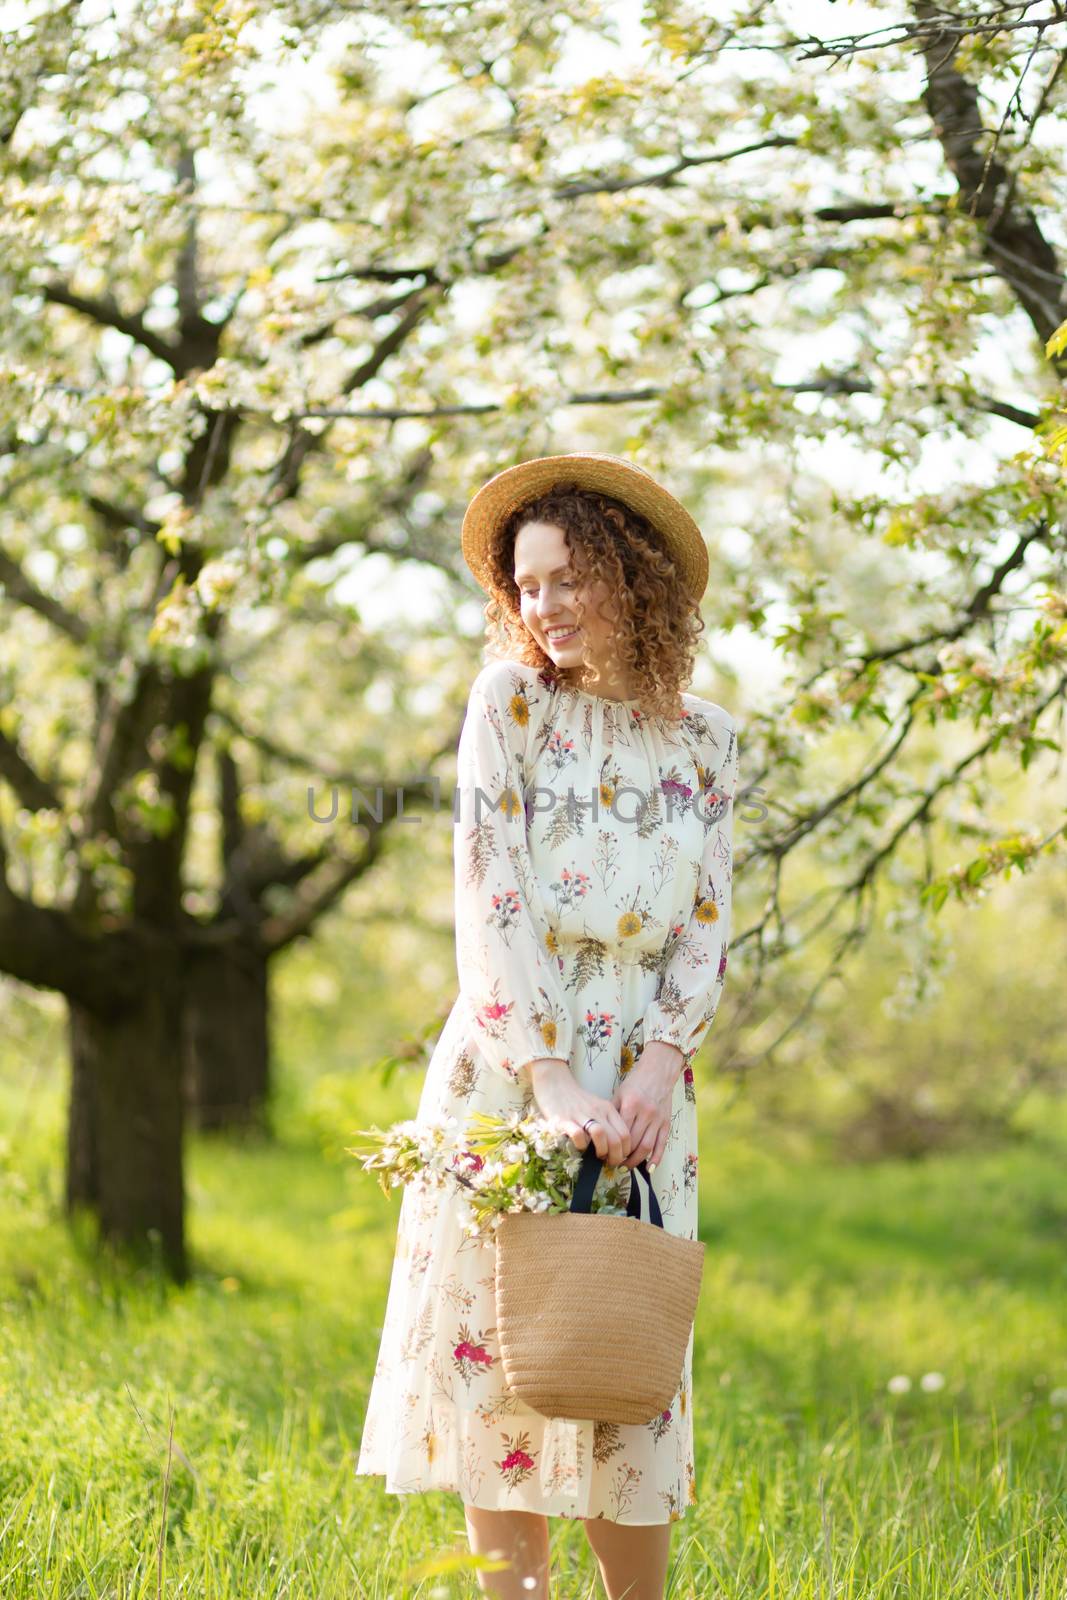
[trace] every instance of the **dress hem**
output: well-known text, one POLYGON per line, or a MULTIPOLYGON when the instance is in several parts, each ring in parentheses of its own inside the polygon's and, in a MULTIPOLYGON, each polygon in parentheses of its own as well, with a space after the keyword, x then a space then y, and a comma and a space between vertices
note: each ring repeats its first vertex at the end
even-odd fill
POLYGON ((486 1503, 478 1499, 466 1500, 457 1486, 442 1484, 398 1486, 388 1481, 388 1474, 385 1468, 356 1467, 355 1476, 380 1477, 386 1480, 382 1486, 384 1492, 402 1497, 418 1494, 445 1493, 458 1495, 463 1505, 469 1505, 476 1509, 500 1511, 517 1511, 575 1521, 603 1521, 622 1526, 655 1526, 672 1525, 685 1520, 686 1512, 692 1504, 675 1516, 647 1521, 636 1519, 620 1519, 560 1510, 535 1510, 519 1505, 505 1505, 498 1502, 486 1503))

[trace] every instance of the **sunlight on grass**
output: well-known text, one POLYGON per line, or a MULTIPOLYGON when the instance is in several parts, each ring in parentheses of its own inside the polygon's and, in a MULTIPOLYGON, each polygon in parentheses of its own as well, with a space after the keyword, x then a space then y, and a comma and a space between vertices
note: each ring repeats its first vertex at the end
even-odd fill
MULTIPOLYGON (((188 1174, 194 1279, 179 1291, 146 1272, 129 1276, 95 1253, 83 1227, 69 1232, 60 1214, 62 1109, 58 1088, 28 1100, 0 1082, 0 1117, 18 1131, 0 1149, 0 1591, 7 1600, 156 1595, 161 1559, 164 1592, 223 1600, 479 1595, 457 1494, 386 1495, 381 1481, 352 1475, 384 1305, 399 1205, 337 1153, 349 1134, 345 1118, 323 1146, 310 1119, 288 1143, 244 1147, 194 1140, 188 1174)), ((1063 1143, 1051 1140, 988 1155, 839 1169, 773 1158, 709 1116, 702 1137, 701 1231, 708 1245, 695 1354, 698 1502, 673 1532, 671 1596, 1061 1596, 1067 1589, 1065 1490, 1067 1204, 1062 1197, 1063 1143)), ((602 1593, 581 1527, 552 1518, 554 1598, 602 1593)), ((411 1088, 368 1086, 366 1116, 383 1121, 411 1113, 411 1088)))

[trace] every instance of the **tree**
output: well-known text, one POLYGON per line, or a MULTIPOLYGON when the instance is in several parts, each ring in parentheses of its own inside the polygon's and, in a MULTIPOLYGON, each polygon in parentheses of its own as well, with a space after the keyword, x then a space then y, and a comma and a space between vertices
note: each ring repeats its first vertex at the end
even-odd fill
POLYGON ((2 723, 7 867, 0 890, 0 966, 70 999, 74 1062, 70 1193, 89 1195, 108 1230, 134 1240, 157 1228, 174 1271, 182 1271, 181 1041, 218 1001, 194 975, 199 957, 227 947, 230 967, 259 928, 252 1004, 266 1003, 262 958, 304 932, 373 856, 365 833, 318 860, 290 814, 251 831, 224 750, 217 794, 225 867, 207 910, 187 904, 188 845, 199 759, 225 716, 243 723, 234 655, 251 648, 264 615, 289 628, 309 592, 319 617, 342 615, 314 565, 384 553, 442 575, 442 597, 463 594, 456 522, 471 488, 511 459, 580 442, 633 450, 702 514, 716 548, 708 621, 773 635, 796 674, 781 705, 743 712, 747 790, 764 790, 769 819, 737 861, 745 883, 766 875, 762 913, 734 937, 755 971, 846 915, 829 971, 861 940, 889 862, 927 903, 985 892, 998 873, 1029 865, 1063 836, 994 838, 954 870, 906 854, 963 785, 981 786, 1001 749, 1025 766, 1042 750, 1063 697, 1067 635, 1061 496, 1064 287, 1053 240, 1063 192, 1059 68, 1052 67, 1018 138, 1004 117, 991 160, 979 111, 1022 90, 1021 52, 1048 52, 1053 29, 937 38, 928 25, 887 49, 850 54, 846 80, 756 6, 723 23, 666 0, 646 7, 639 63, 566 80, 561 58, 591 39, 605 55, 617 33, 612 8, 587 0, 545 11, 471 3, 463 13, 393 0, 366 16, 294 4, 168 17, 134 7, 119 51, 108 28, 66 4, 42 11, 10 40, 3 91, 6 283, 0 571, 6 606, 48 629, 50 668, 80 685, 79 711, 66 741, 19 661, 2 723), (336 96, 287 129, 261 110, 255 77, 276 58, 288 69, 330 47, 336 96), (831 794, 804 780, 808 762, 843 725, 881 740, 831 794), (787 862, 799 850, 818 852, 829 874, 814 928, 799 933, 784 894, 787 862), (859 489, 802 469, 831 435, 865 463, 859 489), (916 492, 927 439, 968 444, 970 465, 916 492), (941 728, 948 768, 918 780, 913 752, 922 725, 941 728), (263 947, 269 893, 294 897, 263 947), (983 369, 988 349, 1011 354, 1006 376, 983 369))

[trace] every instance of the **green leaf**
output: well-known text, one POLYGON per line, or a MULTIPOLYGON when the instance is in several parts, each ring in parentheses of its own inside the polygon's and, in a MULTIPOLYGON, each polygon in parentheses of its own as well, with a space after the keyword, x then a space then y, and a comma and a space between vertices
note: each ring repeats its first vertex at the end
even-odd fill
POLYGON ((1064 320, 1045 343, 1045 354, 1050 359, 1067 351, 1067 320, 1064 320))

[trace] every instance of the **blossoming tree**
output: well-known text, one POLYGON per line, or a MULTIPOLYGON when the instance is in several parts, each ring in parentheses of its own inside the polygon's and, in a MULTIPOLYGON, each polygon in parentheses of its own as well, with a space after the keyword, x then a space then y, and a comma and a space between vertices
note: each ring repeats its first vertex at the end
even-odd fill
MULTIPOLYGON (((5 627, 0 735, 0 967, 15 978, 60 992, 70 1002, 73 1082, 68 1197, 92 1205, 108 1233, 133 1242, 157 1235, 173 1272, 185 1272, 181 1078, 191 994, 204 1006, 215 958, 244 940, 260 963, 307 931, 373 857, 373 833, 320 852, 281 809, 256 836, 222 732, 242 728, 240 657, 256 648, 265 619, 288 629, 300 608, 344 620, 314 564, 383 554, 440 575, 450 604, 463 595, 456 520, 471 489, 512 458, 590 443, 634 451, 698 510, 716 548, 707 614, 714 627, 770 631, 794 675, 783 704, 745 711, 748 792, 771 785, 765 823, 739 851, 738 872, 766 868, 760 915, 734 942, 762 964, 796 942, 783 892, 785 860, 812 846, 831 874, 831 909, 855 913, 833 963, 856 941, 881 874, 1001 749, 1026 766, 1046 745, 1067 684, 1062 502, 1064 340, 1062 78, 1051 32, 953 28, 922 8, 923 29, 848 52, 848 77, 762 5, 714 18, 680 0, 646 6, 640 52, 589 72, 619 35, 611 5, 581 0, 542 9, 472 0, 462 11, 395 1, 340 15, 304 0, 128 10, 123 19, 45 3, 9 34, 0 81, 5 317, 0 384, 0 579, 5 627), (846 725, 881 741, 831 793, 804 778, 808 752, 846 725), (224 842, 223 867, 209 895, 190 890, 190 837, 206 805, 224 842), (321 60, 318 101, 297 119, 263 80, 321 60), (920 735, 933 724, 957 736, 968 718, 974 733, 942 770, 929 771, 920 735), (863 468, 852 483, 813 463, 830 439, 863 468), (204 754, 218 742, 218 792, 197 798, 204 754), (940 450, 937 487, 913 487, 934 443, 940 450), (264 890, 282 887, 291 898, 269 914, 264 890)), ((958 866, 899 865, 923 906, 974 893, 1057 842, 1062 829, 991 839, 958 866)), ((310 631, 308 677, 332 681, 310 631)))

